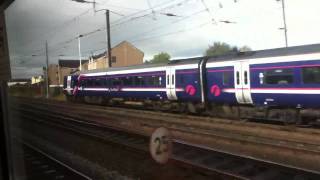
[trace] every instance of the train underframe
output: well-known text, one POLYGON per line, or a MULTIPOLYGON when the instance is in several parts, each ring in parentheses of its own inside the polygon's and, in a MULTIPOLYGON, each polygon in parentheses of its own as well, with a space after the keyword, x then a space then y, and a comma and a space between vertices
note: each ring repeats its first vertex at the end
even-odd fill
POLYGON ((219 104, 211 103, 206 105, 202 103, 196 102, 182 102, 163 100, 142 100, 131 98, 113 98, 109 99, 104 97, 94 96, 86 96, 82 97, 66 96, 67 101, 84 103, 100 105, 129 107, 136 108, 140 108, 150 110, 169 112, 180 113, 204 115, 214 117, 231 119, 238 120, 242 120, 261 121, 273 123, 293 124, 304 125, 320 125, 320 109, 308 109, 298 108, 270 106, 264 106, 258 107, 250 105, 239 105, 219 104))

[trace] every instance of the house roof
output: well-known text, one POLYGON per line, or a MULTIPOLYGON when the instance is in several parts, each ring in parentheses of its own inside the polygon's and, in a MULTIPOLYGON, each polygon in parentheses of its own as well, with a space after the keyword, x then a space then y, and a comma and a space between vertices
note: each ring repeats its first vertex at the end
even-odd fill
MULTIPOLYGON (((79 66, 79 60, 59 60, 58 63, 60 67, 76 68, 80 67, 79 66)), ((82 60, 81 63, 82 65, 88 62, 88 60, 82 60)))
MULTIPOLYGON (((110 50, 112 50, 124 44, 128 44, 130 46, 143 54, 145 53, 139 49, 129 42, 127 41, 123 41, 121 42, 115 46, 111 48, 113 49, 110 50)), ((94 59, 96 59, 106 55, 107 50, 97 55, 93 56, 94 59)))
POLYGON ((136 47, 131 43, 127 41, 123 41, 121 42, 112 48, 113 49, 123 44, 127 44, 138 51, 139 51, 144 54, 144 52, 136 47))

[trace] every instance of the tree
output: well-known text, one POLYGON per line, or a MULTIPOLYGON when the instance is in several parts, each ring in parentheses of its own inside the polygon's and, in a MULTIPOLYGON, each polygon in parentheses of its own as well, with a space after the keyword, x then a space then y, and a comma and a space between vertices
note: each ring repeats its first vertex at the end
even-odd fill
POLYGON ((146 62, 149 63, 155 64, 158 63, 167 63, 169 62, 171 57, 170 56, 169 54, 165 52, 161 52, 161 53, 154 55, 152 60, 146 62))
POLYGON ((251 51, 250 47, 246 46, 242 46, 241 48, 235 47, 237 46, 232 46, 226 43, 222 42, 214 42, 213 45, 209 45, 209 48, 205 51, 205 55, 208 56, 217 56, 227 54, 231 52, 240 52, 251 51))
POLYGON ((209 45, 209 48, 206 50, 205 55, 208 56, 216 56, 226 54, 234 50, 237 50, 236 47, 232 47, 228 44, 223 42, 214 42, 213 45, 209 45))
POLYGON ((245 45, 239 48, 239 52, 244 52, 251 51, 253 50, 249 47, 245 45))

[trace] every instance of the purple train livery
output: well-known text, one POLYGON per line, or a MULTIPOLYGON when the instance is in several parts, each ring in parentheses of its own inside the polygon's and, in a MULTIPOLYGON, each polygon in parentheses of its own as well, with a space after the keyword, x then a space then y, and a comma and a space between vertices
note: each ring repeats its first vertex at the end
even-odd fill
POLYGON ((178 60, 173 60, 167 64, 149 64, 134 66, 82 72, 65 77, 64 84, 64 90, 67 98, 92 99, 106 102, 114 99, 140 101, 158 105, 171 104, 181 110, 185 108, 192 112, 203 111, 210 111, 217 114, 241 115, 260 116, 262 111, 262 116, 284 120, 292 119, 296 120, 305 115, 316 121, 320 115, 317 110, 320 106, 320 44, 302 46, 236 53, 213 57, 201 57, 178 60))

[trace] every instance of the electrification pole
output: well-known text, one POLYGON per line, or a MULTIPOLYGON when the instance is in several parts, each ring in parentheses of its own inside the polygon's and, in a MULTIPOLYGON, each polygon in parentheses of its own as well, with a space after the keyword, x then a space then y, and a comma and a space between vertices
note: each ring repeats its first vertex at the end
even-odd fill
MULTIPOLYGON (((96 4, 95 0, 93 1, 93 5, 94 13, 105 10, 106 12, 106 37, 107 45, 106 56, 105 54, 106 58, 106 66, 108 65, 110 67, 112 66, 111 57, 112 59, 111 44, 110 27, 110 16, 109 18, 110 10, 108 9, 104 9, 96 10, 95 4, 96 4), (108 61, 107 59, 108 56, 108 61)), ((120 15, 121 14, 115 13, 116 14, 120 15)))
POLYGON ((82 35, 79 35, 78 39, 78 43, 79 57, 79 64, 80 62, 79 67, 80 72, 82 69, 82 65, 81 52, 81 42, 80 37, 81 39, 82 35))
POLYGON ((49 74, 48 71, 49 71, 48 69, 49 65, 47 64, 49 64, 48 49, 48 44, 46 40, 45 48, 46 52, 45 51, 46 55, 46 97, 48 100, 49 96, 49 76, 48 78, 49 74))
POLYGON ((111 62, 112 55, 111 44, 110 29, 110 20, 109 15, 109 11, 107 8, 106 13, 106 23, 107 39, 107 44, 108 48, 107 52, 106 57, 108 57, 108 63, 109 67, 112 67, 112 60, 111 62))
POLYGON ((284 29, 283 27, 285 38, 285 44, 287 48, 288 46, 287 31, 286 19, 285 12, 285 2, 284 1, 286 0, 281 0, 282 2, 282 9, 283 17, 284 29))

